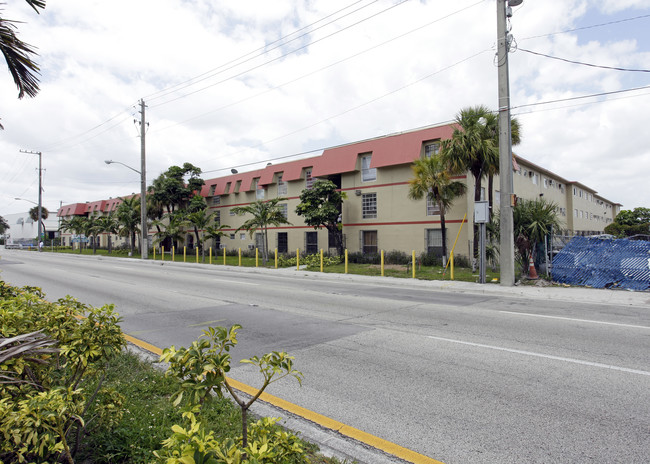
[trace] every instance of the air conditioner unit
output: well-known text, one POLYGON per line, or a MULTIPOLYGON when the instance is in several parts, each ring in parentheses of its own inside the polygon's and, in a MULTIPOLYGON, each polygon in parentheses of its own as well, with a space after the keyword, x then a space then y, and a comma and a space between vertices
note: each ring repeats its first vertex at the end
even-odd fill
POLYGON ((249 244, 248 247, 249 250, 253 250, 255 249, 255 245, 253 244, 249 244))
POLYGON ((221 249, 225 249, 226 247, 227 246, 223 243, 220 243, 219 248, 221 249))
POLYGON ((355 193, 356 196, 361 196, 361 190, 356 190, 355 193))

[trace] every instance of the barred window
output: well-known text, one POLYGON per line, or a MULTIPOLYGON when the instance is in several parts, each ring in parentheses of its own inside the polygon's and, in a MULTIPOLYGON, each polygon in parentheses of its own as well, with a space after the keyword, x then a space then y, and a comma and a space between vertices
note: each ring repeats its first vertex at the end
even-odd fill
POLYGON ((288 217, 288 205, 287 203, 283 203, 278 205, 281 213, 285 218, 286 220, 288 217))
POLYGON ((424 154, 425 158, 430 158, 438 154, 440 149, 440 143, 438 142, 433 142, 435 143, 430 143, 426 145, 425 144, 424 154))
POLYGON ((362 194, 362 216, 364 219, 377 218, 377 200, 376 193, 362 194))
POLYGON ((440 214, 440 210, 439 206, 436 201, 431 198, 427 195, 426 212, 427 216, 439 215, 440 214))
POLYGON ((280 174, 278 175, 277 186, 278 190, 277 191, 277 195, 279 196, 283 196, 287 195, 287 184, 282 180, 283 176, 284 175, 280 174))
POLYGON ((305 170, 305 188, 309 189, 312 188, 313 184, 314 184, 314 180, 312 176, 312 169, 310 168, 305 170))

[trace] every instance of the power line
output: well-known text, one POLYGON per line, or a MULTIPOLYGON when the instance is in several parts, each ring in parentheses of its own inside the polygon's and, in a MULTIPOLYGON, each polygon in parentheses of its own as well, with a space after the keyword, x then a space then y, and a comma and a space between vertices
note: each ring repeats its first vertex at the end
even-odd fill
POLYGON ((309 43, 257 65, 240 72, 234 75, 179 96, 163 102, 156 105, 152 105, 151 108, 156 108, 170 103, 190 96, 246 74, 276 61, 278 61, 288 56, 331 37, 354 27, 364 22, 374 18, 403 4, 410 0, 402 0, 397 3, 389 7, 363 19, 342 28, 321 38, 315 40, 309 43))
POLYGON ((629 72, 641 72, 646 73, 650 72, 650 70, 644 69, 633 69, 617 67, 613 67, 609 66, 599 65, 571 60, 537 52, 521 48, 517 48, 517 50, 535 55, 542 56, 548 58, 570 63, 585 66, 596 68, 613 70, 629 72))
POLYGON ((162 90, 155 92, 144 98, 148 101, 154 100, 160 98, 176 91, 181 90, 202 81, 226 71, 246 62, 270 52, 285 45, 308 35, 334 22, 370 6, 379 0, 374 0, 363 6, 306 33, 298 36, 288 41, 269 48, 269 46, 276 44, 298 33, 357 4, 364 0, 360 0, 295 31, 252 51, 240 56, 221 65, 196 76, 162 90), (249 55, 256 55, 251 57, 249 55))
POLYGON ((539 35, 527 37, 520 39, 523 41, 531 39, 545 37, 549 37, 555 35, 573 32, 606 26, 635 20, 642 19, 650 17, 650 13, 645 15, 642 15, 608 22, 576 28, 562 31, 558 31, 546 34, 539 35))
POLYGON ((485 1, 480 0, 473 4, 455 11, 449 14, 436 19, 418 27, 359 52, 337 61, 329 64, 318 69, 278 85, 231 103, 226 104, 212 110, 166 126, 158 129, 154 132, 165 130, 200 118, 253 99, 275 90, 279 89, 285 86, 299 81, 305 78, 313 75, 369 52, 394 41, 398 40, 418 31, 449 18, 464 11, 474 7, 485 1))

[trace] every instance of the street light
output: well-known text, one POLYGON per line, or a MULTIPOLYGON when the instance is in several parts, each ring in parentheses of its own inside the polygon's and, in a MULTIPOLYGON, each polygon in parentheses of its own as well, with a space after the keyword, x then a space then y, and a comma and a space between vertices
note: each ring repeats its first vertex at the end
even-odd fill
POLYGON ((121 162, 112 160, 105 160, 105 164, 119 164, 139 174, 141 178, 141 199, 140 197, 141 206, 141 259, 148 259, 148 239, 147 241, 148 234, 147 221, 146 198, 146 175, 144 168, 140 171, 121 162))

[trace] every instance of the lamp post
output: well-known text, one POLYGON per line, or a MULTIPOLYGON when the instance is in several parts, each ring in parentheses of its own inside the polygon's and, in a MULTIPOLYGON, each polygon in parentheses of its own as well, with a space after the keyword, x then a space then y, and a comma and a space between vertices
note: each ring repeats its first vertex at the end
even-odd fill
MULTIPOLYGON (((141 211, 141 259, 148 259, 148 233, 147 222, 146 199, 146 174, 144 170, 140 171, 121 162, 110 160, 105 160, 105 164, 119 164, 139 174, 141 178, 141 193, 140 197, 141 211)), ((144 158, 141 163, 144 167, 144 158)))
POLYGON ((511 37, 507 29, 507 18, 512 16, 511 7, 520 5, 523 0, 497 0, 498 88, 499 134, 500 208, 500 282, 502 286, 514 286, 514 224, 513 217, 514 195, 511 138, 510 95, 509 86, 508 50, 511 37))

